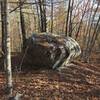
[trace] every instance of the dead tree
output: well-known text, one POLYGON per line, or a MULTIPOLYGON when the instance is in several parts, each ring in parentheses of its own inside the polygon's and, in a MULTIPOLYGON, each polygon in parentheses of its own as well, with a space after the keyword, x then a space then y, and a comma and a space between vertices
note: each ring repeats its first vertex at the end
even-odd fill
POLYGON ((89 44, 91 31, 92 30, 93 22, 97 12, 99 7, 99 2, 94 13, 92 17, 92 20, 87 34, 88 34, 88 39, 87 46, 89 44))
POLYGON ((40 26, 41 28, 40 23, 40 19, 39 8, 38 3, 37 5, 36 0, 35 1, 36 5, 36 9, 38 20, 38 32, 40 32, 40 26))
POLYGON ((92 50, 92 49, 95 43, 95 41, 96 41, 100 31, 100 23, 99 25, 100 21, 100 14, 96 25, 95 26, 95 27, 91 41, 90 50, 90 55, 92 50))
MULTIPOLYGON (((93 32, 94 36, 93 35, 91 35, 92 29, 93 28, 93 21, 94 21, 95 17, 98 10, 100 3, 98 2, 97 7, 95 8, 94 13, 92 12, 91 13, 93 13, 93 15, 91 14, 92 15, 92 17, 91 16, 89 20, 91 21, 89 22, 89 27, 86 34, 87 35, 86 47, 83 55, 83 59, 86 62, 89 61, 89 57, 91 53, 90 51, 92 50, 91 44, 92 46, 94 46, 94 43, 92 44, 93 41, 95 41, 94 37, 95 38, 96 33, 98 35, 98 32, 96 30, 99 30, 97 29, 99 25, 98 25, 98 22, 99 20, 97 21, 96 27, 94 27, 94 33, 93 32)), ((93 5, 95 4, 95 1, 93 3, 94 3, 93 5)), ((93 9, 90 9, 93 10, 93 9)), ((92 8, 93 8, 93 7, 92 8)))
POLYGON ((5 55, 5 43, 6 45, 5 40, 5 33, 4 35, 5 31, 5 30, 4 26, 5 28, 4 20, 4 2, 2 1, 0 1, 1 9, 1 25, 2 37, 2 48, 0 52, 0 54, 3 60, 3 64, 2 68, 5 69, 6 69, 5 66, 5 61, 4 63, 5 55))
POLYGON ((100 14, 99 17, 94 29, 92 37, 90 41, 89 42, 87 50, 86 48, 86 53, 85 57, 86 61, 85 62, 89 61, 89 58, 93 48, 95 44, 95 42, 99 34, 100 30, 100 24, 99 26, 100 20, 100 14))
POLYGON ((51 0, 51 33, 53 33, 53 0, 51 0))
MULTIPOLYGON (((90 12, 88 23, 88 26, 87 24, 86 29, 85 36, 89 36, 91 35, 87 35, 91 33, 92 24, 91 21, 91 17, 93 13, 93 8, 95 4, 95 0, 93 0, 93 2, 89 12, 90 12)), ((92 17, 92 22, 94 19, 95 15, 96 14, 93 15, 94 17, 92 17)), ((85 40, 82 41, 85 43, 84 41, 87 41, 85 40)), ((85 37, 84 37, 85 39, 87 38, 85 37)), ((97 9, 97 8, 96 7, 96 9, 97 9)), ((85 44, 84 43, 84 45, 85 45, 85 44)))
POLYGON ((84 17, 87 11, 87 8, 89 4, 90 0, 88 0, 84 9, 82 15, 79 25, 78 29, 75 36, 76 40, 79 34, 79 30, 80 31, 83 20, 84 17))
POLYGON ((66 20, 66 26, 65 31, 65 35, 68 36, 68 26, 69 20, 70 8, 71 0, 69 0, 68 7, 67 15, 66 20))
POLYGON ((5 37, 4 36, 5 50, 5 58, 6 72, 6 86, 7 84, 6 88, 5 92, 6 91, 8 95, 12 95, 12 86, 13 88, 12 81, 12 76, 11 63, 11 54, 10 41, 10 34, 8 26, 9 24, 8 20, 9 22, 8 17, 9 19, 8 15, 9 17, 8 12, 8 1, 7 0, 3 0, 2 4, 3 2, 3 13, 4 11, 3 15, 4 13, 3 20, 4 28, 3 26, 4 30, 4 33, 3 33, 5 37))
POLYGON ((43 4, 47 1, 43 0, 39 0, 39 4, 40 14, 40 25, 41 23, 40 27, 41 25, 40 30, 42 32, 46 32, 46 25, 47 27, 46 22, 46 6, 43 4))
MULTIPOLYGON (((23 44, 22 42, 23 45, 22 50, 24 51, 26 47, 25 44, 26 46, 26 37, 25 24, 24 16, 22 10, 22 6, 18 7, 20 8, 20 24, 22 36, 22 40, 23 44)), ((22 1, 20 0, 19 1, 21 6, 22 1)))
POLYGON ((91 36, 91 32, 93 27, 93 22, 97 12, 99 6, 98 4, 95 10, 93 14, 93 12, 94 8, 93 10, 95 4, 95 0, 93 0, 93 1, 90 11, 89 19, 86 31, 84 36, 83 43, 85 50, 83 51, 83 55, 82 56, 84 61, 88 61, 86 60, 87 52, 88 47, 89 49, 89 45, 91 38, 90 40, 91 36), (85 47, 86 45, 86 49, 85 47), (91 16, 92 16, 92 17, 91 18, 91 16))
POLYGON ((5 54, 5 48, 4 44, 5 46, 5 42, 4 39, 5 41, 4 37, 5 38, 4 34, 5 36, 4 31, 5 33, 4 26, 5 28, 4 23, 4 2, 2 1, 0 2, 1 6, 1 22, 2 28, 1 26, 2 32, 2 50, 5 54))
POLYGON ((84 1, 82 0, 80 2, 78 2, 78 4, 76 4, 75 6, 73 6, 73 11, 75 9, 75 13, 73 17, 72 21, 74 21, 75 18, 79 15, 79 13, 77 13, 77 11, 79 8, 78 7, 79 7, 79 5, 84 1), (77 14, 76 13, 77 13, 77 14))
MULTIPOLYGON (((72 17, 71 22, 73 23, 75 19, 77 19, 79 16, 80 12, 79 12, 79 8, 78 7, 79 7, 79 5, 81 5, 82 2, 84 2, 81 0, 80 2, 78 2, 78 4, 75 5, 73 3, 72 10, 74 10, 75 11, 73 17, 72 17), (78 12, 77 11, 78 11, 78 12)), ((72 26, 72 30, 71 30, 71 33, 74 31, 75 31, 76 28, 76 29, 79 23, 79 22, 76 22, 75 25, 72 26)), ((74 2, 74 1, 73 2, 74 2)), ((70 33, 69 34, 70 34, 70 33)), ((72 34, 71 34, 72 35, 72 34)), ((70 36, 70 35, 69 36, 70 36)))
POLYGON ((72 14, 73 10, 74 0, 71 1, 70 10, 70 14, 69 27, 69 31, 68 32, 70 37, 72 37, 72 14))

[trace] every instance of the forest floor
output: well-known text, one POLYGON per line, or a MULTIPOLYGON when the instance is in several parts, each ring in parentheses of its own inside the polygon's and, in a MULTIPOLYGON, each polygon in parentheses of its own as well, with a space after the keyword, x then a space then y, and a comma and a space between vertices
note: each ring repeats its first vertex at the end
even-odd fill
MULTIPOLYGON (((51 70, 41 70, 33 71, 26 73, 14 73, 13 76, 14 89, 13 93, 16 94, 16 92, 22 94, 22 99, 20 100, 100 100, 100 65, 92 65, 83 63, 76 61, 74 61, 73 64, 72 64, 68 66, 60 72, 51 70)), ((0 100, 7 100, 5 99, 4 86, 5 82, 4 73, 1 72, 0 75, 0 100)))

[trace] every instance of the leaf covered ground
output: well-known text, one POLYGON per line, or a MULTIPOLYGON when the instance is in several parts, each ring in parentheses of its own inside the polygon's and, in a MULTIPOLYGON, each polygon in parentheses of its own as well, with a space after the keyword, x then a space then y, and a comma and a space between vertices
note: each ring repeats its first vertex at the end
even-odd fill
MULTIPOLYGON (((44 69, 32 71, 30 72, 19 73, 15 72, 13 73, 13 77, 14 89, 13 93, 15 96, 16 92, 23 94, 22 95, 22 100, 100 100, 100 67, 99 65, 97 66, 86 64, 78 62, 72 62, 75 63, 68 66, 64 68, 66 69, 61 70, 61 72, 50 70, 44 70, 44 69)), ((5 82, 4 73, 1 72, 0 77, 0 100, 6 100, 5 98, 6 96, 4 90, 4 86, 5 82)))

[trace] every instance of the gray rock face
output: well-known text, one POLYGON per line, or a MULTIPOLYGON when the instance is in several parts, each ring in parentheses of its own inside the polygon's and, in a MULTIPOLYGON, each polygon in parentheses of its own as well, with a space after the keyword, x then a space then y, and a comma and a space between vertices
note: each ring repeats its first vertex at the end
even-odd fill
POLYGON ((71 60, 79 55, 80 55, 81 51, 79 44, 73 39, 69 37, 60 36, 56 35, 58 36, 46 34, 33 34, 27 41, 26 53, 24 63, 22 64, 27 64, 33 68, 39 69, 40 68, 51 68, 56 69, 60 67, 64 64, 66 64, 71 61, 71 60))

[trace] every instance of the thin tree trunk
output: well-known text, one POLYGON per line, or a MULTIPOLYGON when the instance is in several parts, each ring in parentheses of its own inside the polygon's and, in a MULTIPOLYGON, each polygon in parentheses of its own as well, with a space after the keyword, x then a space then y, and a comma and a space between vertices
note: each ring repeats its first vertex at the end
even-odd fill
POLYGON ((40 21, 40 17, 38 5, 36 1, 36 0, 35 1, 36 5, 36 9, 38 18, 38 31, 39 33, 41 28, 40 21))
POLYGON ((12 81, 12 76, 11 63, 11 54, 10 41, 10 34, 8 26, 9 25, 8 18, 8 1, 7 0, 3 0, 4 6, 4 24, 5 28, 4 26, 5 41, 5 58, 6 72, 6 85, 7 85, 6 89, 6 93, 10 96, 12 95, 12 86, 13 88, 12 81))
POLYGON ((68 27, 69 19, 70 7, 71 0, 69 0, 68 8, 66 21, 66 26, 65 31, 65 35, 68 36, 68 27))
POLYGON ((44 17, 43 18, 43 24, 44 22, 43 26, 44 24, 44 29, 43 29, 45 33, 46 31, 47 26, 46 19, 46 7, 45 3, 46 5, 46 0, 43 0, 43 13, 44 17))
POLYGON ((86 12, 86 10, 90 0, 88 0, 84 10, 82 16, 82 17, 79 24, 78 30, 76 34, 75 39, 77 39, 77 37, 78 37, 81 26, 81 25, 83 21, 84 16, 86 12))
MULTIPOLYGON (((86 60, 85 55, 86 57, 86 53, 88 46, 88 44, 90 36, 91 33, 89 33, 91 25, 91 17, 93 12, 93 8, 95 4, 95 0, 93 0, 92 6, 90 10, 89 20, 88 21, 88 26, 87 24, 86 29, 83 39, 83 45, 84 47, 82 48, 85 48, 82 53, 82 57, 84 61, 86 60), (86 49, 85 47, 86 45, 86 49)), ((94 18, 93 17, 93 19, 94 19, 94 18)))
POLYGON ((90 43, 90 45, 88 45, 86 56, 87 61, 88 60, 92 51, 93 48, 98 35, 99 35, 100 29, 100 24, 99 26, 100 20, 100 15, 99 18, 95 27, 94 30, 90 43))
POLYGON ((2 50, 5 54, 5 40, 4 42, 5 38, 5 36, 4 32, 5 34, 4 26, 5 28, 4 23, 4 2, 2 1, 0 2, 1 6, 1 20, 2 28, 1 26, 2 32, 2 50))
POLYGON ((90 36, 93 24, 94 19, 98 10, 99 6, 99 2, 94 13, 92 19, 89 29, 87 35, 88 33, 88 35, 87 48, 85 49, 87 49, 90 42, 90 38, 92 38, 90 36))
MULTIPOLYGON (((26 45, 26 37, 25 24, 24 16, 22 11, 22 7, 20 6, 20 20, 21 30, 23 43, 23 46, 22 50, 25 51, 26 45)), ((20 4, 21 5, 21 0, 19 0, 20 4)))
POLYGON ((72 14, 73 8, 74 0, 72 0, 70 8, 70 15, 69 28, 69 36, 72 37, 72 14))
POLYGON ((40 14, 40 24, 41 28, 40 26, 40 31, 43 32, 43 18, 42 11, 43 13, 42 8, 42 4, 41 0, 39 0, 39 4, 40 14))
POLYGON ((76 16, 77 10, 79 6, 83 1, 84 0, 81 0, 78 4, 73 7, 74 10, 75 8, 75 13, 73 17, 72 22, 73 22, 75 18, 79 15, 79 12, 76 16))
POLYGON ((45 1, 43 0, 39 0, 39 5, 40 11, 40 15, 41 27, 41 32, 46 32, 46 6, 44 5, 45 1))
MULTIPOLYGON (((87 30, 87 35, 88 37, 87 38, 88 40, 86 41, 86 48, 85 48, 85 52, 84 52, 83 59, 86 62, 89 61, 90 48, 91 48, 90 46, 91 46, 92 41, 91 41, 91 31, 93 26, 93 22, 99 7, 99 1, 94 13, 92 17, 92 22, 91 19, 89 19, 90 20, 89 25, 91 26, 88 28, 88 30, 87 30), (87 60, 88 59, 88 60, 87 60)), ((95 3, 95 2, 94 2, 95 3)), ((91 12, 92 13, 92 12, 91 12)), ((92 14, 91 15, 92 15, 92 14)), ((95 30, 95 29, 94 29, 95 30)))
MULTIPOLYGON (((92 6, 90 10, 90 12, 88 24, 85 34, 85 36, 89 35, 87 34, 91 32, 88 32, 92 29, 90 29, 91 25, 91 17, 93 12, 93 8, 95 3, 94 1, 96 0, 94 0, 92 4, 92 6)), ((83 42, 85 43, 84 40, 83 42)), ((86 39, 86 37, 84 38, 86 39)), ((93 17, 93 19, 94 19, 94 18, 93 17)), ((86 41, 87 40, 85 40, 85 41, 86 41)), ((84 45, 85 45, 85 44, 84 43, 84 45)))
POLYGON ((51 0, 51 33, 53 33, 53 0, 51 0))

